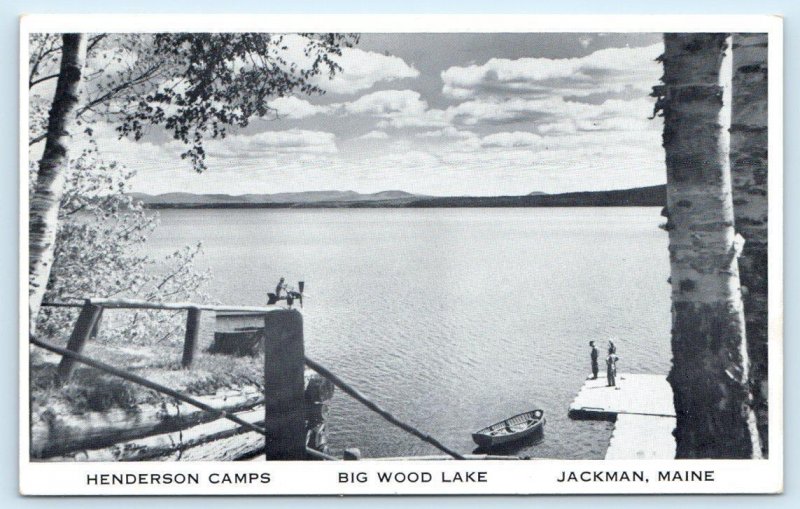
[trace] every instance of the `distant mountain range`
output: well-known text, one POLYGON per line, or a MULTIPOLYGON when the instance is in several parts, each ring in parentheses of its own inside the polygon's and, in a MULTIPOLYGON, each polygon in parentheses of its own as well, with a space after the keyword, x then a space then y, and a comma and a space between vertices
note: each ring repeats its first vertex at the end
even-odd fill
POLYGON ((207 205, 220 206, 228 205, 289 204, 331 202, 348 202, 410 199, 419 196, 401 191, 386 191, 370 194, 363 194, 352 191, 311 191, 307 192, 264 194, 249 194, 239 195, 217 194, 198 194, 177 192, 155 195, 140 193, 130 193, 134 198, 142 200, 146 205, 197 206, 207 205))
POLYGON ((533 192, 527 195, 511 196, 473 197, 469 196, 437 197, 413 194, 402 191, 386 191, 369 194, 364 194, 353 191, 321 191, 290 193, 233 195, 216 194, 169 193, 156 195, 140 193, 131 193, 132 197, 142 201, 146 207, 157 209, 180 208, 387 208, 396 207, 419 208, 464 207, 562 207, 585 206, 662 206, 666 204, 666 193, 664 185, 619 190, 579 192, 552 194, 533 192))

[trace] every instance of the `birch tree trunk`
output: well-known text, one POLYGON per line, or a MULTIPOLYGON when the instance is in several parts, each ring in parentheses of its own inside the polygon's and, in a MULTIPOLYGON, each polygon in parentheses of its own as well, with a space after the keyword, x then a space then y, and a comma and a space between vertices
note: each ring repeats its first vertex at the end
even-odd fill
POLYGON ((78 104, 81 80, 86 54, 86 37, 82 34, 64 34, 62 38, 62 54, 57 84, 49 116, 46 141, 39 168, 33 195, 30 202, 29 221, 29 318, 30 332, 35 333, 36 320, 47 285, 53 261, 60 203, 64 189, 66 168, 69 163, 68 146, 75 115, 75 111, 78 104))
POLYGON ((672 341, 673 363, 668 379, 673 389, 677 423, 675 433, 677 458, 749 458, 761 455, 748 389, 748 365, 743 308, 739 281, 729 161, 730 88, 722 85, 729 79, 730 61, 727 34, 665 34, 664 86, 657 89, 665 119, 663 141, 666 154, 668 223, 672 295, 672 341))
POLYGON ((746 290, 743 295, 750 362, 750 384, 763 454, 768 455, 768 201, 767 184, 768 166, 768 34, 733 34, 733 90, 731 140, 731 163, 733 198, 736 229, 746 240, 739 262, 741 284, 746 290))

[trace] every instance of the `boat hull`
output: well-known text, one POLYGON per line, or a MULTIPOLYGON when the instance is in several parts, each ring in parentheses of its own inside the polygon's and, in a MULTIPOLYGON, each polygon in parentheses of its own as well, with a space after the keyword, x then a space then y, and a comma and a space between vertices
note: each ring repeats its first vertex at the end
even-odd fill
POLYGON ((483 448, 490 448, 512 443, 542 432, 546 421, 541 410, 537 410, 518 415, 495 424, 472 434, 473 441, 479 446, 483 448), (533 420, 525 428, 517 431, 513 430, 512 426, 519 426, 527 420, 533 420))

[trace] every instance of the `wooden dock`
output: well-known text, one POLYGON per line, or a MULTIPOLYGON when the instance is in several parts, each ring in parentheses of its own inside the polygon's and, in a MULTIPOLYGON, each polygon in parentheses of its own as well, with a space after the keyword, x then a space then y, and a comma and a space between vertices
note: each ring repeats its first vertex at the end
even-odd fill
POLYGON ((578 420, 608 420, 616 423, 605 458, 606 459, 673 459, 675 454, 675 442, 671 432, 675 426, 675 415, 672 390, 664 375, 640 374, 617 374, 616 387, 607 387, 605 376, 587 380, 569 408, 569 417, 578 420))
POLYGON ((672 432, 675 427, 676 422, 674 417, 653 416, 634 414, 619 414, 617 418, 612 436, 604 459, 610 460, 623 459, 675 459, 675 442, 672 432))

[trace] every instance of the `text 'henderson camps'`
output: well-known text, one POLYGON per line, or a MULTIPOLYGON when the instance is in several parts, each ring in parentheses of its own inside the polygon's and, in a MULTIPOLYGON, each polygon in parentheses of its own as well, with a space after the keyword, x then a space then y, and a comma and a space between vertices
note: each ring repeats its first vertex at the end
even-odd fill
MULTIPOLYGON (((112 474, 86 474, 86 485, 200 485, 200 477, 199 473, 137 473, 116 473, 112 474)), ((220 484, 240 485, 245 484, 270 484, 270 473, 264 472, 220 473, 215 472, 207 475, 206 482, 213 485, 220 484)))

